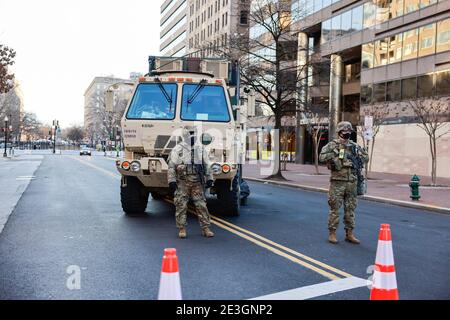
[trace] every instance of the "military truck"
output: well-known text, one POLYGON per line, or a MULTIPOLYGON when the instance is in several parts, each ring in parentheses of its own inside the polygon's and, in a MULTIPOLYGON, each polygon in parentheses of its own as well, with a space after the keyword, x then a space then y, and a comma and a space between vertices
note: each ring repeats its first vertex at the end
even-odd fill
POLYGON ((217 196, 224 214, 232 216, 239 215, 240 205, 244 203, 249 193, 248 186, 242 178, 242 163, 245 153, 245 124, 247 115, 254 115, 254 104, 244 108, 239 105, 238 69, 228 61, 219 59, 173 58, 169 57, 149 57, 149 73, 139 79, 134 86, 134 91, 122 118, 121 123, 124 146, 124 158, 115 160, 117 169, 122 176, 120 190, 122 207, 125 214, 144 214, 150 193, 155 200, 171 196, 167 182, 168 159, 171 150, 179 141, 183 128, 195 128, 199 143, 203 144, 209 154, 215 185, 209 189, 209 193, 217 196))

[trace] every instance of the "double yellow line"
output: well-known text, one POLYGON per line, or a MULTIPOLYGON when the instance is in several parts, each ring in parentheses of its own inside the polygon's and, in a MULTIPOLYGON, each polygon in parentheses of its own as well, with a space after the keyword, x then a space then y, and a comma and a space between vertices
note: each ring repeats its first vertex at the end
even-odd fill
MULTIPOLYGON (((258 246, 268 250, 299 265, 319 274, 330 280, 339 280, 339 279, 352 277, 352 275, 343 271, 326 264, 280 244, 248 230, 231 223, 214 215, 211 215, 211 222, 215 225, 240 237, 258 246)), ((76 157, 70 157, 76 160, 113 178, 120 179, 120 175, 100 167, 90 162, 82 160, 76 157)), ((189 212, 195 215, 197 214, 193 208, 188 208, 189 212)), ((170 199, 166 198, 163 200, 174 205, 174 202, 170 199)))
MULTIPOLYGON (((284 246, 262 236, 224 220, 214 215, 211 215, 211 223, 238 236, 274 253, 291 261, 315 272, 331 280, 338 280, 344 278, 352 277, 352 275, 343 271, 328 265, 294 250, 284 246)), ((188 211, 196 215, 195 210, 189 207, 188 211)), ((166 202, 173 204, 173 201, 169 199, 165 199, 166 202)))

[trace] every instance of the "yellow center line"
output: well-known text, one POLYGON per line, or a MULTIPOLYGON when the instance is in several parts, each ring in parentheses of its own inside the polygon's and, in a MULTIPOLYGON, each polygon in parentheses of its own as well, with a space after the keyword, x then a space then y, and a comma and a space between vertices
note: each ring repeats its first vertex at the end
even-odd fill
MULTIPOLYGON (((244 229, 211 215, 212 219, 211 222, 219 227, 228 231, 255 244, 291 261, 311 270, 331 280, 339 280, 341 278, 317 267, 311 264, 296 258, 274 247, 281 248, 295 255, 304 258, 302 259, 313 261, 324 268, 346 277, 353 277, 349 274, 327 265, 283 246, 263 237, 244 229), (254 238, 255 237, 265 241, 272 245, 271 246, 254 238), (252 235, 253 237, 245 234, 246 233, 252 235)), ((188 211, 196 215, 195 210, 189 208, 188 211)), ((164 200, 169 203, 174 204, 173 200, 165 199, 164 200)))
MULTIPOLYGON (((352 275, 321 262, 284 246, 259 235, 215 216, 211 215, 212 220, 211 222, 219 227, 255 244, 272 252, 293 262, 311 270, 331 280, 339 280, 339 277, 327 271, 330 271, 335 273, 344 277, 352 277, 352 275), (296 256, 313 263, 318 266, 315 266, 305 261, 299 259, 293 256, 296 256), (323 270, 317 267, 319 266, 327 270, 323 270), (278 249, 286 251, 284 252, 278 249)), ((107 175, 117 179, 121 179, 121 176, 91 163, 85 160, 70 156, 70 158, 74 159, 85 165, 97 170, 98 170, 107 175)), ((165 199, 164 200, 169 203, 174 204, 173 200, 165 199)), ((196 214, 194 209, 188 209, 191 213, 196 214)))
POLYGON ((71 158, 78 161, 83 164, 87 166, 91 167, 108 175, 112 177, 120 180, 121 178, 122 177, 118 174, 116 174, 106 169, 105 169, 93 164, 86 160, 83 160, 73 156, 68 156, 71 158))
POLYGON ((271 245, 274 246, 301 258, 322 267, 323 268, 345 277, 352 277, 352 275, 343 271, 338 269, 305 255, 298 252, 268 239, 238 226, 221 219, 213 215, 211 215, 212 218, 220 222, 250 235, 271 245))

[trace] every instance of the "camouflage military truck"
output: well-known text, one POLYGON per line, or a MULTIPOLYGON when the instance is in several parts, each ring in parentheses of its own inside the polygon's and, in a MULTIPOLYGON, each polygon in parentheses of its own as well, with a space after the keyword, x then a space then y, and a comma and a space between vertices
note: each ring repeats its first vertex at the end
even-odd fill
MULTIPOLYGON (((122 133, 125 151, 123 159, 116 160, 116 166, 121 175, 121 203, 125 214, 144 214, 150 193, 154 199, 159 199, 170 195, 167 177, 169 154, 181 137, 183 128, 195 128, 198 143, 202 143, 208 151, 215 185, 209 190, 210 194, 216 195, 225 214, 233 216, 239 215, 239 207, 249 194, 248 187, 242 179, 242 162, 245 152, 245 120, 248 113, 253 114, 254 106, 243 108, 232 104, 233 96, 239 93, 239 89, 228 86, 230 82, 236 81, 236 73, 229 71, 234 69, 228 61, 213 59, 150 57, 150 73, 138 80, 134 87, 134 92, 121 121, 122 133)), ((236 96, 233 101, 240 101, 236 96)))

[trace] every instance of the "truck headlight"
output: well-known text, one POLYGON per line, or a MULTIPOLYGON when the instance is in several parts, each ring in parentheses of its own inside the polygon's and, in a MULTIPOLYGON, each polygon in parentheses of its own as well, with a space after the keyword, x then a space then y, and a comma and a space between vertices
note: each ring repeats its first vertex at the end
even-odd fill
POLYGON ((207 145, 211 144, 213 140, 213 138, 210 134, 206 133, 203 133, 201 137, 201 143, 206 146, 207 145))
POLYGON ((131 171, 136 172, 140 171, 141 167, 140 163, 136 161, 133 161, 130 166, 131 170, 131 171))
POLYGON ((213 163, 215 164, 211 165, 211 169, 214 175, 215 174, 220 174, 221 170, 221 165, 217 163, 213 163))

